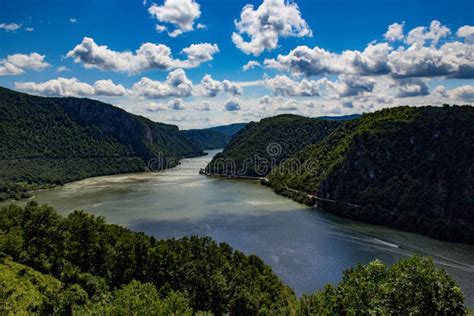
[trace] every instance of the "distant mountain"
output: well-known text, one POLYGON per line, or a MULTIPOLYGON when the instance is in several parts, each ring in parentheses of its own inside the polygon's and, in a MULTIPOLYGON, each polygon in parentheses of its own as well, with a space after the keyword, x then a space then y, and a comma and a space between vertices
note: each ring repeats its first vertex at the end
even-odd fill
POLYGON ((245 176, 264 176, 270 172, 271 168, 298 151, 308 145, 317 143, 326 137, 337 127, 342 123, 336 121, 324 120, 317 118, 308 118, 300 116, 287 114, 264 119, 257 123, 253 122, 249 123, 234 136, 227 147, 220 153, 216 155, 206 168, 207 172, 221 174, 245 176))
POLYGON ((224 148, 229 142, 233 135, 237 133, 241 129, 245 127, 248 123, 237 123, 233 124, 202 129, 195 129, 187 130, 183 131, 184 135, 193 141, 197 145, 202 148, 207 150, 211 149, 215 149, 224 148))
POLYGON ((359 114, 350 114, 352 115, 334 116, 324 116, 318 117, 318 118, 326 120, 345 121, 352 120, 361 117, 361 115, 359 114))
POLYGON ((149 167, 156 169, 164 168, 175 165, 179 158, 203 155, 203 150, 182 134, 176 126, 153 122, 143 117, 131 114, 114 106, 90 99, 37 97, 13 91, 0 87, 0 200, 19 195, 29 189, 65 183, 93 176, 142 171, 149 167))
POLYGON ((470 106, 438 107, 412 107, 404 106, 362 115, 359 119, 346 122, 326 139, 317 144, 308 146, 293 155, 269 174, 270 184, 276 192, 289 196, 297 200, 311 204, 316 202, 323 209, 345 217, 421 233, 444 240, 474 243, 474 108, 470 106), (326 200, 311 199, 309 194, 326 200))
POLYGON ((210 130, 220 132, 227 135, 232 136, 234 135, 248 124, 249 123, 235 123, 233 124, 225 125, 208 128, 207 130, 210 130))

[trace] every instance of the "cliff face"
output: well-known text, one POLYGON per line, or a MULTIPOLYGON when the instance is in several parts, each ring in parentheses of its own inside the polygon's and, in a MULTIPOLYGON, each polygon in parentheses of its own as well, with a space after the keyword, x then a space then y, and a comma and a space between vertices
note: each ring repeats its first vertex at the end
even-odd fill
POLYGON ((271 169, 290 156, 308 145, 317 143, 322 140, 332 132, 340 123, 335 121, 331 121, 286 114, 264 119, 257 123, 253 122, 249 123, 235 135, 224 149, 222 153, 216 155, 206 168, 207 172, 243 176, 257 176, 259 177, 267 175, 271 169))
POLYGON ((367 114, 358 120, 348 123, 336 131, 321 144, 309 146, 291 158, 305 162, 312 167, 290 170, 282 166, 270 175, 273 187, 278 191, 283 191, 285 186, 313 194, 323 198, 359 205, 359 208, 345 207, 339 203, 319 202, 324 209, 351 218, 423 233, 437 238, 465 242, 474 242, 474 180, 472 171, 474 166, 474 110, 471 106, 438 108, 432 107, 415 108, 405 107, 389 109, 371 114, 367 114))
POLYGON ((8 198, 28 189, 55 184, 59 184, 93 176, 130 172, 142 171, 149 168, 157 169, 176 165, 178 158, 202 155, 203 151, 182 134, 176 126, 152 122, 146 118, 134 115, 116 107, 95 100, 72 98, 46 98, 33 96, 0 88, 0 199, 8 198))

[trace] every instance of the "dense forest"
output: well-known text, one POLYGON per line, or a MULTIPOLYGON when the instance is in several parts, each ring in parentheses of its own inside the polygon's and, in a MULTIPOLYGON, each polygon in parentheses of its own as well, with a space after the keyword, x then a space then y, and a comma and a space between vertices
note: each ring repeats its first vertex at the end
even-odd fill
POLYGON ((304 117, 295 115, 284 114, 275 117, 264 119, 257 123, 253 122, 249 123, 235 135, 224 149, 222 153, 217 154, 209 164, 205 170, 210 173, 244 176, 264 176, 270 172, 271 168, 275 166, 288 157, 310 144, 314 144, 320 141, 329 135, 336 127, 340 125, 338 121, 304 117))
POLYGON ((66 218, 59 216, 53 208, 31 202, 22 208, 13 204, 0 209, 0 314, 24 314, 155 315, 325 315, 343 314, 463 315, 468 313, 460 287, 442 270, 437 269, 430 259, 417 256, 404 259, 390 268, 377 261, 345 271, 339 285, 328 285, 322 290, 298 300, 291 289, 284 285, 266 264, 255 255, 245 255, 224 243, 219 244, 208 238, 191 237, 182 239, 160 240, 114 225, 106 224, 104 218, 77 211, 70 213, 66 218))
POLYGON ((345 123, 322 142, 307 147, 292 156, 269 175, 270 182, 275 191, 310 204, 317 203, 320 208, 350 218, 422 233, 440 239, 470 243, 474 243, 474 146, 474 109, 470 106, 447 106, 441 107, 398 107, 367 114, 358 119, 345 123), (308 194, 328 200, 314 200, 308 194))
POLYGON ((246 126, 246 123, 237 123, 228 125, 214 127, 202 129, 194 129, 186 130, 182 131, 186 137, 193 141, 194 144, 205 150, 217 149, 224 148, 228 144, 230 140, 238 131, 246 126))
POLYGON ((158 169, 175 165, 180 158, 202 155, 203 151, 182 133, 177 126, 155 123, 143 117, 134 115, 116 107, 95 100, 74 98, 54 98, 38 97, 16 92, 0 87, 0 200, 12 197, 18 198, 27 196, 27 191, 31 189, 47 187, 93 176, 158 169))

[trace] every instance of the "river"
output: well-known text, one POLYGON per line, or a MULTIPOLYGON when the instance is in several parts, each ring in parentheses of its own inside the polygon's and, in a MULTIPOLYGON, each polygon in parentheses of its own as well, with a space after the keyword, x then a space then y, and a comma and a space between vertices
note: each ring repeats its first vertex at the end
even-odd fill
POLYGON ((439 267, 443 268, 461 285, 469 305, 474 308, 474 246, 437 241, 420 235, 343 219, 305 206, 273 193, 271 189, 251 180, 237 180, 207 177, 198 173, 199 169, 205 166, 217 151, 210 151, 208 156, 183 160, 178 167, 158 173, 131 174, 91 178, 35 193, 34 200, 54 206, 64 215, 75 209, 82 209, 91 213, 104 216, 108 222, 117 224, 161 238, 179 237, 191 235, 210 236, 218 241, 223 241, 248 254, 256 254, 272 267, 276 274, 299 295, 323 288, 326 283, 336 283, 341 279, 342 271, 359 263, 366 263, 377 258, 390 264, 414 252, 432 256, 439 267))

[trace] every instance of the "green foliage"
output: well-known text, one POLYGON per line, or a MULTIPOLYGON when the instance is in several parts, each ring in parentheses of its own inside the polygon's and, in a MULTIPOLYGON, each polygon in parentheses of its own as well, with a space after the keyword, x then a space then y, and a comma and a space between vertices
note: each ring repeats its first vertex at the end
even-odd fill
POLYGON ((157 240, 142 233, 135 233, 119 226, 106 224, 102 217, 96 217, 76 210, 66 218, 59 216, 53 208, 32 202, 23 208, 13 204, 0 210, 0 251, 12 257, 14 261, 27 265, 43 273, 52 275, 71 289, 68 293, 77 302, 84 302, 84 292, 90 302, 101 302, 108 289, 116 289, 135 280, 144 283, 150 283, 156 288, 162 297, 168 297, 170 306, 185 306, 180 297, 174 298, 172 293, 179 292, 185 295, 190 308, 194 310, 210 311, 218 315, 227 313, 250 312, 257 311, 262 314, 289 313, 295 309, 296 299, 292 291, 281 282, 268 266, 255 256, 247 256, 224 243, 218 244, 208 238, 193 237, 176 240, 157 240))
POLYGON ((474 180, 473 174, 474 148, 471 143, 474 138, 474 110, 471 106, 435 107, 404 107, 387 109, 364 115, 360 118, 346 123, 321 142, 307 147, 295 154, 268 175, 275 192, 294 197, 299 195, 288 192, 288 188, 343 203, 321 202, 317 205, 328 211, 350 218, 422 233, 440 239, 472 243, 474 239, 474 180), (357 204, 360 208, 348 207, 344 203, 357 204))
POLYGON ((90 99, 66 98, 47 98, 32 96, 16 92, 0 87, 0 200, 11 198, 23 198, 28 196, 27 191, 77 180, 93 176, 145 170, 150 159, 161 157, 162 164, 152 166, 158 168, 173 166, 178 158, 202 155, 203 151, 182 134, 176 126, 156 123, 142 117, 130 114, 114 106, 90 99))
POLYGON ((218 244, 207 238, 191 238, 160 240, 114 225, 107 225, 103 218, 75 211, 66 218, 60 217, 52 208, 31 202, 24 208, 13 205, 3 208, 0 212, 0 271, 0 314, 32 314, 125 315, 218 315, 312 315, 365 314, 460 315, 467 314, 463 295, 458 285, 442 270, 437 269, 430 259, 417 256, 402 260, 389 269, 377 260, 365 266, 360 265, 345 272, 341 283, 336 286, 327 285, 324 290, 297 300, 293 292, 280 281, 263 261, 253 255, 247 256, 225 244, 218 244))
POLYGON ((365 266, 361 265, 346 271, 340 284, 336 286, 327 285, 324 290, 308 296, 303 296, 300 301, 299 315, 467 315, 468 312, 464 303, 464 298, 460 289, 455 283, 443 270, 437 269, 431 259, 418 256, 414 256, 409 258, 401 260, 390 268, 376 260, 365 266))
POLYGON ((190 316, 194 314, 186 297, 181 293, 173 292, 164 298, 161 298, 155 286, 149 283, 143 284, 137 281, 133 281, 129 284, 124 286, 108 296, 100 302, 76 307, 75 313, 81 315, 85 314, 90 315, 161 315, 177 315, 190 316))
POLYGON ((336 121, 331 121, 314 118, 309 118, 293 115, 284 114, 275 117, 264 119, 257 123, 252 122, 248 124, 233 137, 228 145, 223 152, 216 155, 206 168, 207 171, 213 173, 246 176, 264 176, 269 173, 271 169, 282 161, 303 148, 307 145, 317 143, 322 140, 332 132, 340 123, 336 121))

